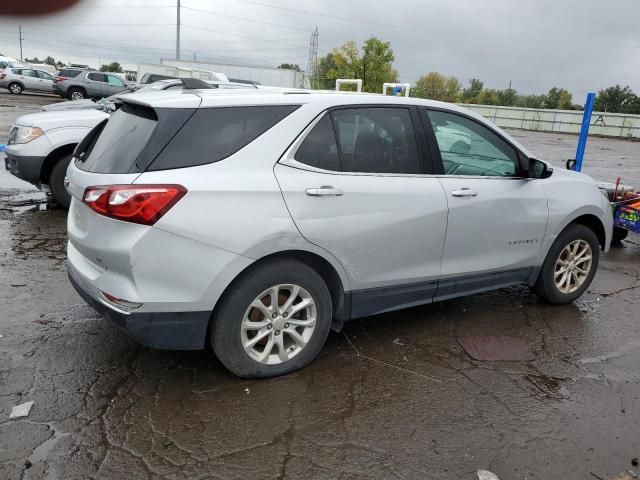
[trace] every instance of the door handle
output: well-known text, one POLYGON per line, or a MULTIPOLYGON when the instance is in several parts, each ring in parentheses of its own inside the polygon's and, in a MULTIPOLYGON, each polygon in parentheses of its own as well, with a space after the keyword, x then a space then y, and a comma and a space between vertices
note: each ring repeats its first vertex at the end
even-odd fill
POLYGON ((469 188, 464 187, 459 190, 455 190, 451 192, 452 196, 457 197, 474 197, 478 195, 478 192, 469 188))
POLYGON ((322 186, 318 188, 307 188, 305 191, 306 195, 311 196, 342 196, 344 192, 340 189, 329 186, 322 186))

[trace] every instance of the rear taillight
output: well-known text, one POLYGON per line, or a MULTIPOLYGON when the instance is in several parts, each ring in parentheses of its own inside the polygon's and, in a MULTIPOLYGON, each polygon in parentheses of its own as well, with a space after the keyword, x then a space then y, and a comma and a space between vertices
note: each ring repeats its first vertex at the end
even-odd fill
POLYGON ((65 79, 65 77, 57 76, 58 77, 54 77, 53 81, 54 83, 58 83, 64 81, 65 79))
POLYGON ((188 192, 182 185, 112 185, 110 186, 91 186, 86 188, 83 197, 83 202, 93 210, 102 215, 119 220, 146 225, 153 225, 188 192))
POLYGON ((6 76, 6 75, 7 74, 3 73, 1 74, 0 75, 0 80, 4 79, 6 76))

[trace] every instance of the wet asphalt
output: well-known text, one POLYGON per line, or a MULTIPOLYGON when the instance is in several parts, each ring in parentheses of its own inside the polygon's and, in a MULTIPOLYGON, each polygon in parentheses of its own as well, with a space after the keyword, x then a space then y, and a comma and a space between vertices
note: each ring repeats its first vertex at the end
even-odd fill
MULTIPOLYGON (((513 288, 350 322, 340 334, 332 333, 318 359, 300 372, 272 380, 248 381, 231 376, 209 352, 159 351, 141 347, 87 307, 67 282, 65 266, 65 212, 47 207, 42 194, 2 171, 0 175, 0 479, 128 478, 209 479, 476 479, 478 468, 492 471, 502 479, 636 479, 640 444, 640 238, 634 235, 602 258, 600 270, 587 293, 573 305, 554 307, 542 303, 524 287, 513 288), (28 418, 8 420, 12 406, 35 401, 28 418)), ((623 174, 640 188, 640 143, 606 139, 590 139, 588 151, 600 180, 623 174)), ((572 154, 577 138, 564 135, 513 132, 524 145, 559 165, 572 154)), ((13 97, 0 93, 0 143, 18 112, 37 108, 41 97, 13 97)))

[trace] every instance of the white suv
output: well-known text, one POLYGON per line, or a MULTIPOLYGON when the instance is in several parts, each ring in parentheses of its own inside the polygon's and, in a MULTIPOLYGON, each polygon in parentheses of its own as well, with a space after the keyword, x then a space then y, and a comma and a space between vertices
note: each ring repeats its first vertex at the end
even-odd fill
POLYGON ((519 284, 530 285, 539 296, 554 304, 571 302, 583 293, 595 275, 601 250, 608 250, 612 232, 610 204, 590 178, 577 172, 553 170, 484 118, 458 106, 416 99, 359 94, 292 92, 193 92, 167 95, 143 94, 122 97, 125 106, 95 128, 78 147, 67 173, 72 202, 68 218, 68 265, 70 279, 81 296, 143 344, 164 349, 203 349, 208 341, 223 364, 235 374, 246 377, 267 377, 291 372, 309 363, 319 352, 332 326, 337 329, 346 320, 519 284), (454 135, 468 140, 469 148, 446 149, 454 135))

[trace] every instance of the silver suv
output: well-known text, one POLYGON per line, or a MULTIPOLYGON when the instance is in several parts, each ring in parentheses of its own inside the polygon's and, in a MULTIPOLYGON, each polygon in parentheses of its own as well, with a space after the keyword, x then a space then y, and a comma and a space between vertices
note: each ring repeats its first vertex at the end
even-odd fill
POLYGON ((47 93, 53 93, 53 76, 49 73, 45 71, 26 67, 11 67, 9 66, 0 71, 0 88, 7 88, 11 94, 20 94, 24 91, 29 91, 47 93))
POLYGON ((72 201, 68 219, 68 266, 71 283, 88 302, 140 342, 162 349, 202 349, 209 341, 219 359, 231 372, 244 377, 267 377, 291 372, 306 365, 318 354, 331 328, 339 329, 343 321, 519 284, 529 285, 540 297, 553 304, 571 303, 585 291, 596 273, 600 252, 608 250, 612 232, 610 203, 587 175, 552 168, 487 120, 459 106, 423 100, 375 95, 301 92, 251 92, 231 90, 224 92, 123 95, 124 106, 94 129, 79 146, 67 174, 72 201), (468 148, 452 148, 456 143, 453 138, 468 138, 468 148))
POLYGON ((112 73, 105 73, 92 70, 83 70, 70 68, 61 70, 53 80, 53 92, 61 96, 74 100, 81 100, 87 98, 98 98, 107 97, 129 89, 129 85, 120 77, 112 73))

